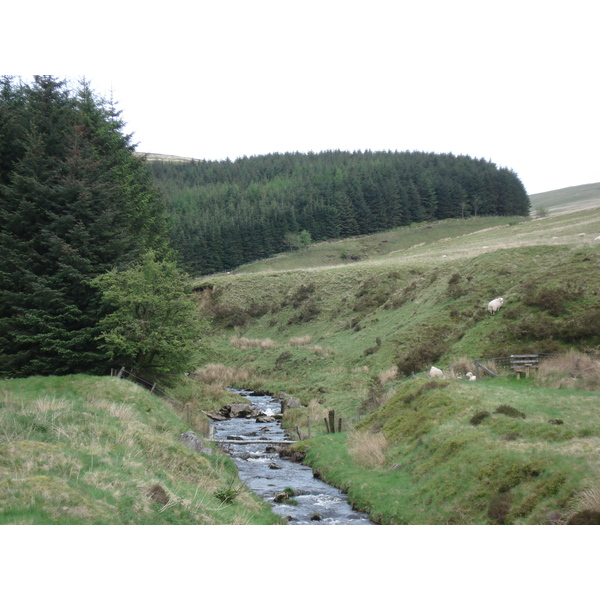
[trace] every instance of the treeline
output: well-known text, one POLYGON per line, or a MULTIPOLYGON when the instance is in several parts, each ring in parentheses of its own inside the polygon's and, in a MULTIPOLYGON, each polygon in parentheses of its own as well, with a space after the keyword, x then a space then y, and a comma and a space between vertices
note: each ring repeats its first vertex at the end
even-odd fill
POLYGON ((172 239, 188 270, 194 274, 206 274, 226 270, 289 249, 289 236, 306 230, 314 241, 373 233, 422 221, 485 215, 529 215, 530 203, 525 188, 515 173, 485 160, 463 156, 417 152, 358 152, 329 151, 316 154, 291 153, 241 158, 234 161, 194 161, 186 163, 154 162, 150 163, 166 199, 172 227, 172 239))
MULTIPOLYGON (((115 302, 108 302, 97 278, 105 273, 129 269, 149 253, 152 260, 166 260, 171 254, 165 204, 145 161, 136 155, 129 136, 122 134, 124 123, 111 103, 96 96, 85 80, 76 87, 50 76, 37 76, 28 84, 7 76, 0 80, 0 373, 4 376, 24 376, 36 374, 105 373, 113 360, 117 364, 126 358, 130 366, 138 349, 130 350, 121 339, 110 347, 102 322, 118 308, 115 302)), ((143 318, 137 306, 137 327, 143 318)))

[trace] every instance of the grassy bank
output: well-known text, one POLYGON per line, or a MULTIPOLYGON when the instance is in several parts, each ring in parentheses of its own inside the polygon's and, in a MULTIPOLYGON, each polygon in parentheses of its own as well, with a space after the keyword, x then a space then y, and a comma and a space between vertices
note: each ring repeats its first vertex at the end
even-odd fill
POLYGON ((371 413, 349 433, 321 436, 302 443, 307 452, 307 462, 326 479, 345 489, 356 506, 369 512, 377 522, 396 524, 532 524, 565 523, 583 511, 600 511, 600 429, 596 415, 598 393, 569 390, 549 390, 530 381, 496 380, 474 384, 466 381, 437 383, 424 379, 415 379, 402 384, 387 403, 371 413))
POLYGON ((64 377, 38 377, 0 382, 0 421, 2 428, 2 443, 0 447, 0 524, 271 524, 280 522, 265 503, 241 485, 233 462, 214 447, 210 455, 189 450, 178 437, 190 428, 170 407, 131 382, 108 377, 68 376, 64 377), (235 491, 232 503, 222 501, 229 489, 235 491))

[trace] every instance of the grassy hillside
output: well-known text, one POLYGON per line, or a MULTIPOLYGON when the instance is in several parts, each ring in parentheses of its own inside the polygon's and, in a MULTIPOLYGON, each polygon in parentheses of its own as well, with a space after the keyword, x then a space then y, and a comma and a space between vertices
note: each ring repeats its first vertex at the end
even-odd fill
POLYGON ((598 397, 597 359, 584 377, 572 364, 561 377, 516 382, 514 375, 500 369, 500 379, 469 382, 455 378, 474 368, 474 359, 480 358, 496 369, 504 365, 499 359, 515 353, 586 353, 594 358, 600 345, 600 243, 593 241, 600 233, 600 211, 593 210, 542 219, 449 221, 398 229, 386 234, 314 246, 305 251, 250 265, 228 275, 203 278, 196 283, 203 308, 213 319, 211 362, 194 375, 207 383, 251 386, 298 396, 303 406, 286 412, 284 422, 291 432, 311 432, 307 460, 379 520, 392 523, 499 522, 547 523, 549 514, 562 523, 578 509, 579 495, 599 482, 600 430, 592 408, 598 397), (444 369, 448 386, 432 390, 423 389, 431 364, 444 369), (324 418, 332 408, 343 421, 343 434, 326 435, 324 418), (366 466, 360 463, 370 444, 383 445, 377 462, 366 466), (524 420, 493 413, 503 403, 528 416, 524 420), (487 301, 503 296, 505 305, 494 317, 486 313, 487 301), (479 427, 471 424, 470 419, 481 410, 493 415, 479 427), (563 420, 563 425, 550 425, 549 419, 563 420), (352 455, 352 443, 364 449, 352 455), (454 476, 457 482, 450 491, 448 484, 454 476), (495 512, 494 502, 504 507, 495 512))
POLYGON ((531 195, 530 198, 533 213, 537 209, 542 207, 548 209, 549 215, 554 215, 578 211, 600 207, 600 183, 595 183, 577 186, 531 195))
POLYGON ((0 420, 3 438, 0 447, 0 524, 263 524, 280 523, 266 504, 241 486, 234 463, 216 449, 209 455, 192 451, 179 441, 179 436, 190 428, 170 407, 131 382, 108 377, 69 376, 65 377, 38 377, 0 382, 0 420), (233 504, 223 503, 218 496, 227 489, 240 490, 233 504))

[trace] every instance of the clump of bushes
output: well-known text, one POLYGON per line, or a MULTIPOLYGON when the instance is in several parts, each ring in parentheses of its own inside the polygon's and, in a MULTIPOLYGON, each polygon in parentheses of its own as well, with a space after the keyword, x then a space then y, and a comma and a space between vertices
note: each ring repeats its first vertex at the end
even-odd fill
POLYGON ((301 284, 288 298, 294 308, 298 308, 303 302, 307 300, 311 297, 315 290, 315 283, 301 284))
POLYGON ((301 323, 308 322, 315 318, 321 311, 314 299, 311 299, 304 304, 298 314, 292 317, 288 321, 288 325, 292 325, 301 323))
POLYGON ((451 331, 447 327, 439 325, 424 326, 416 338, 419 341, 405 351, 399 358, 397 364, 398 370, 400 374, 407 376, 426 369, 436 362, 440 357, 448 351, 449 347, 449 338, 451 331))

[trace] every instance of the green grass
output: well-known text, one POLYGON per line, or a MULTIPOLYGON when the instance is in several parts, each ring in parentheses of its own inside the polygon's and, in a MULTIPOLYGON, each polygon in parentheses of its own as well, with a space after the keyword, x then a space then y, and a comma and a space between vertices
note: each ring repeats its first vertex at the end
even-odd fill
POLYGON ((0 382, 0 524, 268 524, 280 522, 265 503, 246 489, 240 491, 231 502, 224 503, 217 497, 220 489, 225 489, 238 479, 235 464, 215 447, 210 455, 194 453, 177 440, 190 427, 172 409, 131 382, 108 377, 68 376, 64 377, 38 377, 0 382))

